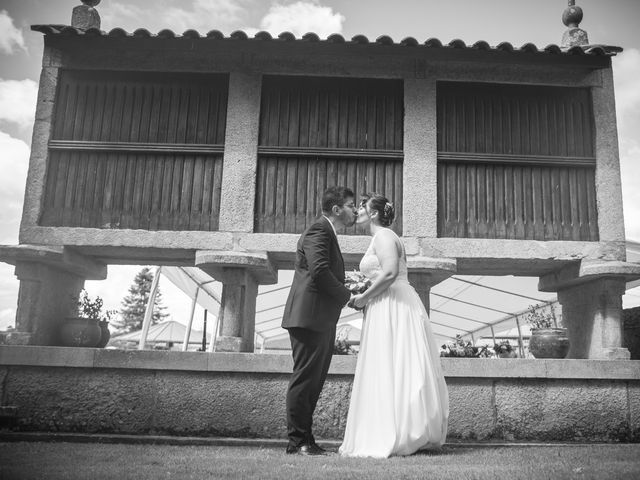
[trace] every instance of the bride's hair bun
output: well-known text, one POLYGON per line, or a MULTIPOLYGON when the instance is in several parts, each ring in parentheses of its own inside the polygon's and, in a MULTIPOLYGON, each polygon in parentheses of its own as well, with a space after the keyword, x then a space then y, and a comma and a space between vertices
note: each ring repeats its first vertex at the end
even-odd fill
POLYGON ((361 203, 370 203, 371 209, 377 211, 379 220, 382 226, 389 227, 393 222, 395 218, 395 209, 392 203, 383 195, 376 193, 368 193, 362 195, 362 199, 361 203))

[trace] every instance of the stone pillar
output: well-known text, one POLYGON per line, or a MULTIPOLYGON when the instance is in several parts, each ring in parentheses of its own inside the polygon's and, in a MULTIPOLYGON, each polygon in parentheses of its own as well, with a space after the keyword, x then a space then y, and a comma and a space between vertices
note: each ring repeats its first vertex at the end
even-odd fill
POLYGON ((404 105, 405 109, 403 189, 403 237, 437 237, 437 139, 436 82, 434 78, 413 78, 404 80, 404 105))
POLYGON ((216 339, 215 350, 219 352, 254 352, 255 319, 255 312, 258 287, 256 280, 245 268, 225 268, 224 281, 222 293, 220 313, 220 336, 216 339))
POLYGON ((102 263, 61 246, 52 247, 48 246, 23 244, 15 246, 0 245, 0 261, 15 265, 15 274, 20 282, 16 318, 16 331, 11 333, 12 337, 24 336, 20 343, 38 345, 55 345, 57 341, 57 331, 59 323, 65 317, 76 316, 77 300, 86 279, 100 280, 107 278, 107 266, 102 263))
POLYGON ((214 251, 196 251, 195 264, 214 278, 223 283, 220 313, 220 335, 216 341, 215 350, 219 352, 254 352, 255 316, 256 302, 259 284, 272 284, 277 283, 277 271, 266 252, 214 251))
POLYGON ((438 284, 456 273, 457 267, 457 262, 455 259, 440 257, 442 258, 432 258, 420 256, 413 256, 407 258, 409 273, 408 275, 409 281, 420 297, 428 313, 430 312, 430 291, 432 287, 438 284))
MULTIPOLYGON (((613 73, 611 67, 599 70, 602 81, 602 86, 591 88, 594 112, 596 170, 595 175, 599 238, 600 242, 617 242, 624 247, 625 237, 621 180, 616 119, 613 73)), ((623 256, 616 260, 624 260, 623 256)))
POLYGON ((59 325, 63 318, 76 315, 76 301, 81 291, 84 287, 84 279, 78 275, 41 263, 16 261, 15 273, 20 282, 16 318, 16 331, 29 333, 28 343, 34 345, 56 345, 59 325))
POLYGON ((622 296, 625 291, 625 278, 608 277, 582 283, 558 290, 558 299, 562 306, 562 313, 563 323, 566 328, 571 345, 567 358, 582 359, 629 359, 630 355, 628 349, 622 347, 622 334, 623 330, 622 315, 622 296))
POLYGON ((415 272, 409 272, 409 281, 420 297, 428 313, 430 313, 430 290, 435 284, 430 274, 415 272))
POLYGON ((257 148, 258 144, 261 84, 261 75, 234 72, 230 75, 223 164, 223 174, 221 190, 221 201, 219 221, 219 231, 252 232, 257 166, 257 148))
POLYGON ((45 38, 45 46, 43 54, 43 66, 40 77, 35 119, 32 137, 30 158, 24 200, 19 240, 26 244, 39 242, 34 237, 34 231, 37 227, 42 208, 48 155, 48 143, 51 136, 55 99, 61 63, 61 52, 48 44, 45 38))

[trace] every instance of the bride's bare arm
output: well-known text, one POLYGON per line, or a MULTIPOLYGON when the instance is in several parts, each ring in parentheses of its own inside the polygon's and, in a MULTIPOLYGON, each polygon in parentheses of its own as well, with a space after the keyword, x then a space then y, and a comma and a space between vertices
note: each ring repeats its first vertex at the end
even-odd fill
POLYGON ((381 266, 381 271, 367 291, 360 295, 355 296, 353 302, 356 307, 361 308, 371 299, 385 291, 395 280, 398 274, 399 268, 400 253, 398 247, 395 234, 392 231, 382 230, 376 236, 374 240, 374 249, 379 262, 381 266))

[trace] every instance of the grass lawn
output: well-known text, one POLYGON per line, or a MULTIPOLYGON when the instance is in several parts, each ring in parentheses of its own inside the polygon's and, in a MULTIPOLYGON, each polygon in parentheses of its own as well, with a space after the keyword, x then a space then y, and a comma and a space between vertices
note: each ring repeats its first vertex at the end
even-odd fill
POLYGON ((453 479, 457 480, 478 479, 504 480, 523 479, 640 479, 640 444, 529 446, 445 446, 439 453, 423 453, 408 457, 394 458, 384 460, 345 458, 334 455, 323 457, 306 457, 286 455, 281 448, 267 448, 236 446, 194 446, 44 442, 0 442, 0 480, 59 479, 71 480, 114 479, 157 480, 164 479, 216 479, 221 478, 294 479, 453 479))

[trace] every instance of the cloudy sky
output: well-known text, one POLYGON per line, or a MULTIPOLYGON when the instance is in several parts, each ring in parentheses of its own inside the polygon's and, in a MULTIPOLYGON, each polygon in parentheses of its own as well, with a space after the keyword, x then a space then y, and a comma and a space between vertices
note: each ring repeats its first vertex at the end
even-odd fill
MULTIPOLYGON (((227 35, 236 30, 243 30, 251 34, 263 29, 277 35, 283 31, 291 31, 297 36, 313 31, 323 38, 337 32, 348 38, 360 33, 372 39, 389 34, 396 42, 410 35, 421 42, 433 36, 444 42, 459 38, 470 44, 482 39, 494 45, 506 40, 517 46, 530 42, 542 47, 551 44, 559 44, 565 28, 560 17, 568 2, 561 0, 291 0, 103 0, 97 8, 101 16, 103 31, 119 27, 131 32, 138 28, 146 28, 154 34, 167 27, 178 33, 194 28, 203 34, 215 28, 227 35)), ((72 8, 82 2, 74 0, 0 0, 0 173, 0 244, 16 244, 28 161, 43 43, 42 34, 29 31, 32 24, 69 24, 72 8)), ((621 46, 626 50, 614 59, 614 67, 621 165, 627 238, 640 241, 640 110, 640 35, 636 24, 640 14, 640 0, 577 0, 585 14, 581 27, 587 31, 591 43, 621 46)), ((137 268, 125 267, 110 267, 108 280, 104 282, 87 282, 87 288, 91 293, 103 295, 108 308, 117 308, 137 268)), ((0 264, 0 329, 14 323, 18 285, 11 266, 0 264)), ((181 294, 165 281, 164 292, 168 303, 175 305, 174 316, 183 318, 189 303, 179 306, 181 294)))

